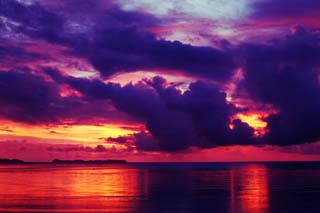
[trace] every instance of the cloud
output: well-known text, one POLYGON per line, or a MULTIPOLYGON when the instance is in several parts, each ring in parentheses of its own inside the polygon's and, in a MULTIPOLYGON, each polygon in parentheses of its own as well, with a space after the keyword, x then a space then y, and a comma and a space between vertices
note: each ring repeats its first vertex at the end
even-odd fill
POLYGON ((122 87, 118 84, 110 83, 106 84, 98 80, 89 80, 69 77, 57 76, 57 73, 50 69, 49 72, 56 80, 69 84, 73 87, 78 90, 90 99, 110 99, 118 110, 125 112, 140 121, 145 122, 148 129, 159 141, 165 150, 176 150, 187 147, 193 138, 195 140, 195 134, 192 128, 192 122, 190 117, 186 113, 179 111, 175 111, 168 109, 157 93, 153 89, 142 84, 138 85, 127 84, 126 86, 122 87))
POLYGON ((308 155, 320 155, 320 142, 316 142, 316 143, 303 144, 297 145, 286 146, 281 148, 280 150, 281 152, 294 153, 298 153, 308 155))
POLYGON ((320 136, 318 129, 320 128, 320 115, 319 111, 320 105, 319 70, 320 65, 319 61, 320 57, 319 34, 308 32, 299 26, 299 30, 293 31, 293 34, 281 39, 277 39, 268 44, 248 44, 242 45, 244 75, 244 79, 240 86, 244 88, 253 100, 267 104, 271 104, 279 112, 266 118, 268 132, 265 139, 270 144, 282 145, 297 144, 316 141, 320 136))
POLYGON ((95 147, 79 145, 54 145, 47 147, 47 150, 51 152, 106 152, 111 150, 109 149, 108 149, 102 145, 96 145, 95 147))
POLYGON ((106 138, 107 143, 108 142, 115 143, 123 144, 127 142, 128 138, 124 136, 121 136, 117 137, 110 137, 106 138))
POLYGON ((115 110, 107 101, 90 101, 76 95, 62 96, 60 95, 61 87, 54 82, 47 80, 39 75, 40 70, 32 70, 25 68, 20 68, 22 69, 0 71, 0 84, 1 88, 0 93, 0 116, 3 118, 19 122, 34 124, 52 124, 64 123, 64 119, 72 123, 100 122, 125 120, 130 121, 130 119, 122 113, 115 110))
POLYGON ((115 137, 116 138, 111 137, 107 138, 106 141, 108 143, 116 143, 124 145, 126 145, 128 149, 133 149, 133 145, 137 150, 142 151, 149 151, 147 152, 154 151, 161 151, 161 150, 157 142, 152 135, 149 134, 143 131, 140 132, 131 134, 123 136, 115 137))
POLYGON ((38 4, 32 4, 28 5, 22 4, 16 1, 6 0, 0 1, 0 15, 10 19, 15 23, 13 29, 17 33, 24 33, 28 35, 33 36, 40 38, 45 38, 49 41, 56 42, 64 42, 62 37, 58 36, 63 30, 63 19, 53 12, 45 9, 38 4))
POLYGON ((146 127, 157 142, 161 149, 167 151, 176 151, 185 149, 190 146, 209 147, 220 145, 243 144, 249 144, 253 142, 253 129, 239 120, 234 121, 234 129, 229 129, 230 120, 230 116, 235 108, 231 105, 226 103, 225 94, 219 91, 216 86, 200 81, 190 84, 189 88, 183 93, 174 87, 166 83, 165 79, 158 77, 148 80, 142 81, 136 84, 128 84, 122 87, 118 84, 112 83, 105 83, 96 79, 91 80, 82 78, 76 78, 68 76, 63 76, 57 71, 49 69, 47 72, 52 78, 58 82, 68 84, 80 92, 89 99, 104 99, 111 100, 115 107, 119 110, 127 113, 141 122, 146 123, 146 127))
POLYGON ((318 12, 320 8, 320 3, 319 1, 309 0, 265 0, 263 1, 254 1, 251 5, 254 11, 252 15, 253 15, 254 18, 266 18, 270 19, 289 18, 295 17, 295 19, 297 18, 301 18, 302 16, 306 16, 311 17, 315 15, 317 16, 319 14, 318 12))
POLYGON ((14 66, 12 65, 18 66, 16 65, 22 62, 29 62, 36 61, 43 58, 44 57, 38 54, 32 53, 31 53, 20 47, 14 47, 13 44, 1 44, 0 47, 0 60, 2 64, 2 66, 9 65, 14 66))
MULTIPOLYGON (((53 10, 45 9, 38 4, 24 5, 14 1, 1 1, 0 10, 0 14, 18 23, 19 27, 19 33, 27 35, 32 38, 43 39, 49 42, 67 46, 73 50, 68 53, 88 59, 97 70, 107 77, 118 72, 124 72, 135 71, 141 69, 155 69, 178 70, 192 75, 212 78, 221 81, 227 80, 230 76, 235 65, 232 59, 224 51, 209 47, 198 47, 184 44, 178 41, 169 41, 157 39, 155 35, 148 31, 149 27, 158 25, 160 21, 151 15, 144 12, 132 11, 123 11, 116 5, 107 8, 100 14, 96 16, 82 29, 78 29, 77 26, 81 25, 80 20, 75 20, 73 16, 65 12, 60 15, 53 10)), ((79 7, 75 3, 73 7, 79 7)))
MULTIPOLYGON (((59 100, 58 89, 56 85, 44 80, 38 76, 32 74, 27 71, 22 71, 10 70, 0 72, 0 83, 1 87, 0 96, 1 109, 0 112, 1 116, 13 120, 32 123, 40 121, 48 122, 57 120, 56 115, 60 107, 57 103, 63 104, 63 99, 59 100), (54 105, 52 104, 58 102, 54 105)), ((70 100, 64 100, 69 102, 70 100)))
POLYGON ((211 19, 235 19, 240 18, 248 13, 248 11, 246 7, 248 0, 230 1, 217 0, 213 1, 201 0, 196 1, 190 0, 181 1, 177 0, 120 0, 121 5, 123 9, 130 10, 134 10, 138 9, 143 8, 150 11, 155 15, 163 18, 168 17, 172 17, 177 18, 183 16, 196 18, 211 19))
POLYGON ((97 70, 99 70, 103 75, 108 76, 120 71, 133 71, 141 69, 157 69, 178 70, 192 75, 211 78, 224 81, 230 76, 234 65, 231 59, 222 51, 208 47, 195 47, 183 44, 177 41, 172 42, 163 40, 157 40, 152 34, 146 33, 139 33, 133 29, 121 29, 119 30, 106 31, 97 35, 96 42, 92 44, 92 50, 89 54, 89 59, 97 70))

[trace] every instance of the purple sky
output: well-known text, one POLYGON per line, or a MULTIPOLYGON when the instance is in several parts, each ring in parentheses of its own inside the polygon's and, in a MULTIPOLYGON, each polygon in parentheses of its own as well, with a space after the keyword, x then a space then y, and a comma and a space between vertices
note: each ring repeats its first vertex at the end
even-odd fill
POLYGON ((0 145, 2 149, 0 157, 19 158, 26 160, 45 161, 58 157, 63 158, 105 159, 117 157, 140 161, 158 161, 162 160, 187 161, 296 160, 319 160, 320 116, 320 27, 320 4, 315 0, 247 0, 230 1, 216 0, 211 1, 201 0, 174 1, 164 0, 120 0, 116 1, 100 0, 93 1, 79 0, 62 1, 36 0, 21 1, 15 0, 0 0, 0 145), (43 152, 37 157, 34 153, 43 152))

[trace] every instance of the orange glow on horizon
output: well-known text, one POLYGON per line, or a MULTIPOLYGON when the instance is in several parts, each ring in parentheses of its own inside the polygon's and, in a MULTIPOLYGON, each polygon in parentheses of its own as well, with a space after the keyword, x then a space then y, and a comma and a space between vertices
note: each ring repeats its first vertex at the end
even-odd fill
MULTIPOLYGON (((116 137, 120 136, 134 133, 138 131, 133 128, 126 128, 125 125, 115 124, 91 125, 58 125, 54 126, 38 125, 30 125, 1 120, 0 123, 0 136, 2 135, 19 136, 32 137, 44 139, 51 139, 59 141, 70 141, 86 143, 93 144, 97 143, 101 143, 101 139, 109 137, 116 137)), ((136 128, 138 129, 142 127, 136 128)))

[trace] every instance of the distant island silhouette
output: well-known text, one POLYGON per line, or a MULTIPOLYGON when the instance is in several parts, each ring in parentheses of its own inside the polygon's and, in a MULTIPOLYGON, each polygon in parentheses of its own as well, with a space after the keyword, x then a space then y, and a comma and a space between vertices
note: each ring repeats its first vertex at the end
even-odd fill
POLYGON ((127 161, 125 160, 87 160, 89 161, 83 160, 66 160, 54 159, 52 162, 52 163, 57 164, 63 163, 63 164, 67 163, 71 164, 73 163, 78 164, 87 163, 98 164, 113 163, 120 164, 127 163, 127 161))
POLYGON ((17 159, 9 159, 4 158, 0 159, 0 164, 17 164, 26 163, 24 161, 17 159))
POLYGON ((37 163, 43 163, 62 164, 123 164, 128 162, 125 160, 118 159, 100 160, 78 160, 66 160, 54 159, 53 161, 49 162, 26 162, 19 159, 14 159, 0 158, 0 164, 18 164, 37 163))

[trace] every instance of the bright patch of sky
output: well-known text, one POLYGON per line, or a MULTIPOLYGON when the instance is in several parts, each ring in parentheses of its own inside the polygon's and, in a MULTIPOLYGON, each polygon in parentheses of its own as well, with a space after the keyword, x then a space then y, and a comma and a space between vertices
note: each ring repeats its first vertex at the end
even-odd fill
POLYGON ((33 4, 33 3, 37 1, 33 0, 15 0, 18 2, 22 4, 29 5, 33 4))
POLYGON ((165 16, 169 16, 177 14, 184 14, 192 16, 194 18, 224 19, 236 19, 244 17, 251 13, 250 8, 248 4, 258 0, 186 0, 182 1, 178 0, 119 0, 121 5, 124 10, 143 10, 153 14, 161 17, 165 16))

